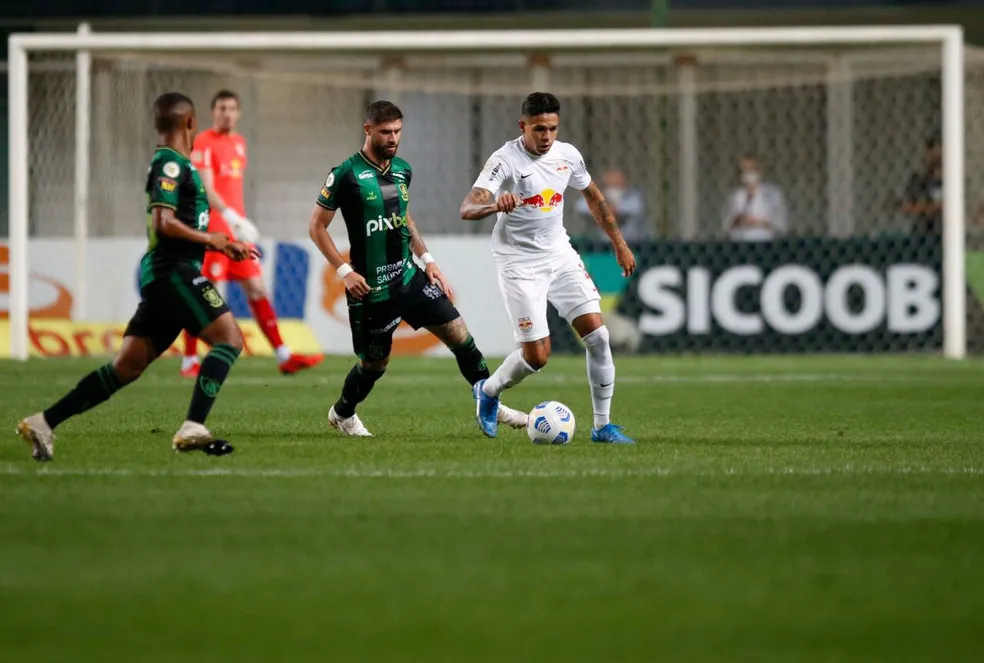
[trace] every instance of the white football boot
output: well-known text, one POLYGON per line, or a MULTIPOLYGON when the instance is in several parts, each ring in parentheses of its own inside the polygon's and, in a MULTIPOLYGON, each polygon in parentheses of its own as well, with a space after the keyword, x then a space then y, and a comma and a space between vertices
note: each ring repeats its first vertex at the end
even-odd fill
POLYGON ((372 434, 368 431, 359 418, 357 414, 353 414, 351 417, 345 418, 340 417, 335 411, 332 405, 328 415, 328 421, 331 426, 339 430, 344 434, 352 436, 372 437, 372 434))
POLYGON ((498 422, 509 426, 515 429, 525 429, 528 422, 528 414, 508 407, 500 403, 498 409, 497 416, 498 422))
POLYGON ((172 443, 174 450, 178 452, 186 452, 204 449, 206 447, 214 441, 212 434, 203 424, 190 421, 185 421, 174 436, 172 443))
POLYGON ((24 419, 18 424, 16 433, 32 446, 32 457, 38 461, 47 461, 53 459, 54 449, 54 433, 44 418, 43 413, 38 413, 24 419))

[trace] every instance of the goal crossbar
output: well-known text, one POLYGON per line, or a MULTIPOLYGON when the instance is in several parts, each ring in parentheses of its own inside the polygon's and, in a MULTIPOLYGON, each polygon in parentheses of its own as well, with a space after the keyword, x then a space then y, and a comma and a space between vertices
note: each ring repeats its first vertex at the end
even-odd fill
MULTIPOLYGON (((74 52, 87 55, 92 52, 157 51, 324 51, 328 52, 453 51, 569 51, 575 49, 627 49, 798 46, 850 46, 923 43, 941 45, 944 180, 943 187, 943 303, 944 354, 955 359, 966 355, 966 315, 964 259, 964 40, 962 27, 951 25, 922 26, 857 26, 766 28, 652 29, 359 32, 209 32, 205 41, 202 33, 93 33, 89 32, 13 34, 8 39, 9 141, 9 319, 11 357, 24 360, 29 354, 27 246, 29 221, 28 54, 32 52, 74 52)), ((85 178, 76 175, 76 189, 86 186, 85 178)), ((85 192, 75 191, 76 201, 85 201, 85 192)))

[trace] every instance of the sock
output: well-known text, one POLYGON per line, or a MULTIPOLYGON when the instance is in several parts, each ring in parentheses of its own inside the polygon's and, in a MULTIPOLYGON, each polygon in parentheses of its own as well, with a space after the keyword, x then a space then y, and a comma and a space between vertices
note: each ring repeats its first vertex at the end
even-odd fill
POLYGON ((582 338, 586 350, 587 370, 594 415, 594 428, 599 429, 608 424, 610 420, 611 401, 614 393, 615 369, 609 342, 609 333, 606 326, 602 326, 582 338))
POLYGON ((190 365, 198 361, 197 352, 197 347, 198 339, 194 336, 186 331, 183 331, 183 337, 185 350, 182 362, 182 369, 186 368, 190 365))
POLYGON ((456 359, 460 372, 470 386, 482 379, 488 379, 490 375, 485 358, 476 345, 473 338, 470 334, 461 345, 450 348, 456 359))
POLYGON ((288 361, 291 356, 291 352, 288 346, 283 344, 275 348, 275 353, 277 360, 278 364, 282 364, 288 361))
POLYGON ((250 300, 249 303, 252 313, 259 327, 277 353, 278 362, 283 363, 290 355, 280 335, 276 315, 268 299, 263 297, 262 299, 250 300), (286 352, 286 357, 282 357, 282 347, 286 352))
POLYGON ((339 417, 348 418, 354 415, 356 406, 368 396, 374 385, 383 375, 385 371, 374 371, 364 367, 360 364, 356 364, 347 375, 343 385, 342 394, 334 406, 334 410, 339 417))
POLYGON ((111 364, 107 364, 88 374, 67 394, 43 413, 45 420, 52 429, 71 417, 80 414, 105 401, 113 394, 126 384, 117 375, 111 364))
POLYGON ((205 356, 196 379, 188 412, 187 420, 203 424, 213 405, 220 389, 228 374, 233 364, 238 358, 240 351, 232 346, 222 343, 217 343, 205 356))
POLYGON ((483 392, 488 396, 496 398, 505 390, 518 384, 524 379, 537 371, 530 366, 523 357, 521 349, 517 349, 506 358, 491 377, 487 379, 483 387, 483 392))

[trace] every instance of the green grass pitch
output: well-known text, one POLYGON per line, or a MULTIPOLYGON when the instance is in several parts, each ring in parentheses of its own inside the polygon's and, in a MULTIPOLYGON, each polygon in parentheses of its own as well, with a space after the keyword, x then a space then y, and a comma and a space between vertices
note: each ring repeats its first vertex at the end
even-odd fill
POLYGON ((506 396, 506 403, 525 409, 548 397, 570 405, 580 429, 567 447, 535 447, 522 432, 505 429, 490 442, 475 427, 470 393, 451 361, 397 358, 360 413, 375 439, 344 439, 327 427, 326 414, 352 361, 334 358, 308 374, 281 378, 272 363, 250 359, 236 364, 208 423, 238 447, 226 458, 174 454, 169 440, 184 416, 190 389, 170 359, 154 366, 140 382, 59 429, 54 462, 39 466, 12 432, 18 419, 49 404, 98 362, 77 360, 0 364, 0 603, 0 661, 78 662, 415 661, 427 662, 722 661, 979 661, 984 652, 984 363, 927 357, 665 358, 619 357, 615 417, 640 444, 622 449, 589 443, 590 407, 582 357, 560 358, 506 396))

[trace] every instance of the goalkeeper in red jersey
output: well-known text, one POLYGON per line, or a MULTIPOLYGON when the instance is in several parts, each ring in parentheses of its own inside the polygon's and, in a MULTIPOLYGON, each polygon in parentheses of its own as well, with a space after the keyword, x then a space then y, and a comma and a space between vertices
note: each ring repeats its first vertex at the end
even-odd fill
MULTIPOLYGON (((211 108, 213 127, 198 134, 194 142, 193 161, 205 184, 211 209, 208 231, 225 233, 253 246, 258 238, 258 229, 245 215, 243 181, 247 164, 247 148, 245 138, 235 131, 240 117, 239 97, 230 90, 219 90, 212 99, 211 108)), ((204 260, 203 274, 213 282, 232 281, 240 283, 246 293, 252 313, 259 327, 274 349, 281 373, 289 374, 315 366, 324 358, 322 354, 310 355, 292 353, 281 337, 276 315, 271 304, 263 281, 261 265, 258 260, 230 261, 223 253, 208 251, 204 260)), ((181 368, 182 377, 195 377, 198 373, 197 338, 185 333, 185 350, 181 368)))

